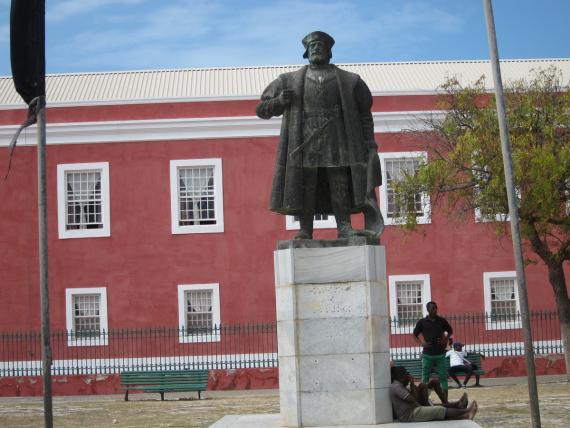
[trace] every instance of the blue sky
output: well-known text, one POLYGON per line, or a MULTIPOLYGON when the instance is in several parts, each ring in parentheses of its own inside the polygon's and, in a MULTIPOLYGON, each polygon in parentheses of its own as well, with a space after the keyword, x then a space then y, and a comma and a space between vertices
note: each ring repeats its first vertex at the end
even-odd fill
MULTIPOLYGON (((308 32, 319 29, 330 33, 337 41, 333 53, 333 63, 390 61, 488 59, 488 50, 483 9, 481 0, 256 0, 46 0, 46 65, 48 73, 230 66, 296 64, 303 63, 300 39, 308 32)), ((493 0, 500 58, 549 58, 570 57, 570 0, 493 0)), ((10 0, 0 0, 0 75, 10 75, 9 42, 9 16, 10 0)))

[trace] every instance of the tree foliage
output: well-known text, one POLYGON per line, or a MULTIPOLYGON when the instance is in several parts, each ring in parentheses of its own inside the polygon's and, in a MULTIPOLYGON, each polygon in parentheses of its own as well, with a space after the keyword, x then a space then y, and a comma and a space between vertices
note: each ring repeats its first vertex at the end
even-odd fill
MULTIPOLYGON (((529 80, 521 80, 505 85, 505 102, 521 234, 527 245, 547 266, 548 280, 553 290, 561 328, 562 341, 564 345, 568 381, 570 377, 570 303, 564 267, 570 259, 570 88, 563 84, 561 72, 553 67, 535 71, 529 80)), ((486 91, 484 77, 464 88, 457 79, 449 79, 443 86, 445 93, 440 100, 444 115, 433 117, 427 121, 428 131, 413 131, 418 139, 424 143, 428 158, 413 174, 407 174, 395 184, 397 205, 405 208, 415 195, 422 192, 431 196, 429 211, 438 206, 453 217, 476 213, 484 220, 507 220, 508 210, 502 153, 495 99, 486 91)), ((416 214, 400 208, 400 220, 409 230, 416 227, 416 214)), ((507 222, 494 221, 495 229, 506 234, 510 229, 507 222)))
MULTIPOLYGON (((563 85, 561 72, 554 67, 534 72, 530 80, 521 80, 505 85, 505 100, 515 182, 523 237, 534 243, 533 248, 543 260, 551 258, 561 261, 570 259, 570 145, 569 141, 570 121, 570 91, 563 85)), ((416 131, 428 154, 428 161, 420 166, 415 175, 408 175, 396 185, 399 205, 405 206, 413 195, 423 191, 431 196, 431 210, 437 205, 453 217, 476 213, 484 220, 506 219, 508 210, 500 137, 494 98, 486 90, 484 77, 476 82, 464 88, 457 79, 448 79, 443 86, 446 94, 441 97, 440 106, 446 113, 441 117, 432 117, 426 122, 432 132, 416 131)), ((409 230, 416 226, 416 216, 403 210, 400 219, 409 230)), ((504 223, 496 222, 496 228, 505 231, 504 223)))
MULTIPOLYGON (((570 301, 564 268, 570 258, 570 87, 562 82, 562 72, 552 67, 545 70, 534 71, 529 80, 521 80, 505 85, 505 103, 521 234, 526 244, 546 265, 555 300, 560 323, 568 381, 570 381, 570 301)), ((422 192, 431 197, 428 216, 435 207, 441 207, 450 218, 476 213, 483 220, 507 220, 508 207, 499 127, 494 97, 486 91, 484 77, 464 88, 457 79, 448 79, 443 86, 445 92, 440 101, 443 114, 426 120, 428 131, 410 131, 424 147, 428 157, 413 173, 406 174, 395 184, 398 219, 408 230, 416 227, 416 214, 407 209, 411 200, 422 192)), ((507 233, 510 229, 506 221, 494 221, 496 231, 507 233)))

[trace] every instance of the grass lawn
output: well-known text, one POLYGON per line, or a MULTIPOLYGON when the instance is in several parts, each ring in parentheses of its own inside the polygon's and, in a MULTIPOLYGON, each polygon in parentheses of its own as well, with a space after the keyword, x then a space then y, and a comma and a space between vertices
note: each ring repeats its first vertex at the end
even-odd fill
MULTIPOLYGON (((106 396, 54 397, 54 426, 59 428, 122 427, 207 427, 226 414, 279 413, 279 398, 276 391, 235 391, 230 393, 207 392, 204 399, 198 401, 193 393, 181 394, 166 394, 166 401, 161 402, 158 394, 131 394, 132 401, 124 402, 122 395, 106 396)), ((474 420, 485 428, 530 428, 530 414, 526 384, 521 384, 483 387, 466 389, 470 399, 476 399, 479 404, 479 412, 474 420)), ((565 428, 569 426, 568 418, 570 414, 570 384, 562 382, 539 383, 539 390, 542 426, 546 428, 565 428)), ((16 428, 21 427, 43 427, 43 403, 41 397, 25 397, 23 398, 0 398, 0 427, 16 428)), ((451 389, 450 398, 458 398, 463 391, 451 389)))

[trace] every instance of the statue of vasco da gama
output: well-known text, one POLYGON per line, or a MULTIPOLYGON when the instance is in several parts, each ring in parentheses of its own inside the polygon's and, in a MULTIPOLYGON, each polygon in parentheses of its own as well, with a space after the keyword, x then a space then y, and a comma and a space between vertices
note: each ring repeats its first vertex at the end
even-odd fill
POLYGON ((267 86, 256 109, 257 116, 263 119, 283 115, 281 130, 272 185, 269 209, 280 214, 299 216, 300 230, 294 239, 313 239, 313 219, 315 214, 335 215, 339 239, 357 236, 379 238, 385 225, 376 200, 375 188, 381 184, 381 175, 371 109, 373 99, 369 89, 359 75, 341 69, 330 63, 334 38, 323 32, 315 30, 302 39, 305 50, 304 56, 310 63, 296 71, 282 74, 267 86), (365 230, 352 229, 350 214, 363 212, 365 217, 365 230))

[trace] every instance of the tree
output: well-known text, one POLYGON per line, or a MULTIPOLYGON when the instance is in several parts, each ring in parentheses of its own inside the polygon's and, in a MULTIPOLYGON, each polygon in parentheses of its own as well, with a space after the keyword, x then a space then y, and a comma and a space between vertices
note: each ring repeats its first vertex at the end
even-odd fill
MULTIPOLYGON (((570 259, 570 88, 562 83, 562 73, 552 66, 546 70, 535 71, 529 80, 521 80, 505 85, 505 99, 513 163, 513 171, 518 201, 521 232, 525 245, 545 263, 554 295, 561 328, 567 372, 570 381, 570 304, 564 269, 570 259)), ((450 217, 461 217, 466 213, 476 212, 484 218, 507 220, 508 208, 498 123, 494 98, 485 89, 485 82, 483 76, 475 83, 464 87, 455 79, 448 79, 442 87, 445 91, 440 100, 441 108, 446 112, 440 117, 434 116, 426 121, 429 131, 410 130, 422 143, 428 155, 428 162, 421 164, 414 175, 408 174, 396 184, 397 203, 400 207, 399 220, 409 231, 416 227, 416 216, 405 208, 408 202, 421 192, 431 195, 431 209, 438 206, 450 217)), ((493 224, 503 236, 511 231, 504 222, 497 222, 493 224)))

